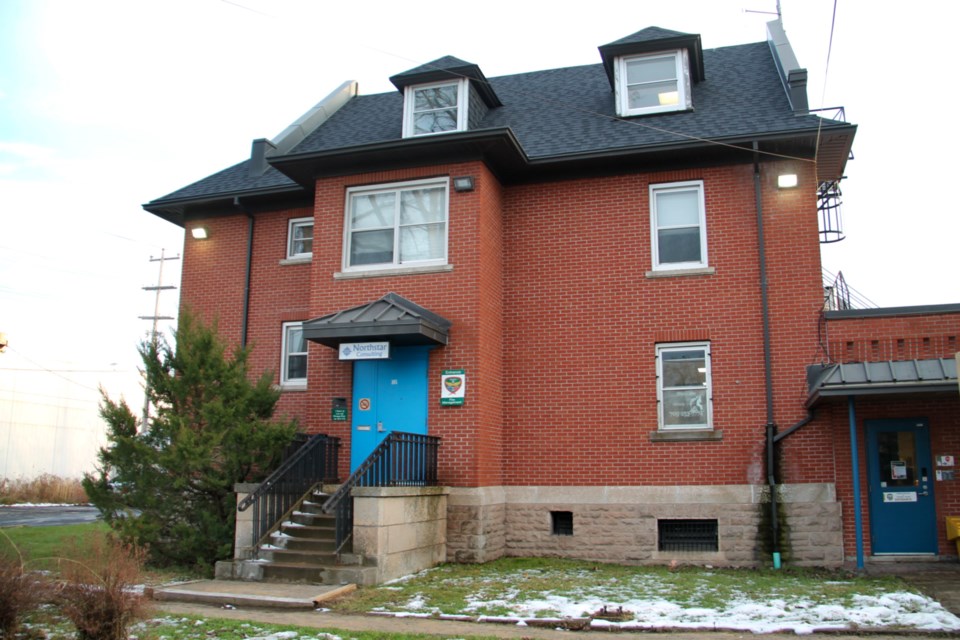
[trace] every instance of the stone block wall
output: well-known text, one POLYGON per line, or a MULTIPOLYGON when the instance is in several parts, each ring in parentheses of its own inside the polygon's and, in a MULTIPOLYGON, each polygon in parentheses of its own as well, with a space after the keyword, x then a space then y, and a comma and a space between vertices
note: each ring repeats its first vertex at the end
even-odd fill
MULTIPOLYGON (((448 558, 456 562, 483 562, 502 556, 547 556, 630 564, 710 564, 718 566, 757 566, 769 561, 762 552, 760 538, 760 511, 764 488, 756 485, 668 487, 507 487, 452 490, 448 526, 448 558), (718 552, 658 551, 658 519, 704 519, 717 521, 718 552), (573 515, 573 535, 555 535, 552 530, 551 511, 568 511, 573 515)), ((784 560, 797 565, 834 566, 842 564, 841 511, 832 484, 788 486, 782 493, 782 507, 789 541, 784 560)))
POLYGON ((374 583, 381 583, 431 567, 446 560, 447 524, 447 489, 442 487, 355 487, 352 493, 354 500, 354 530, 353 553, 360 563, 373 565, 377 568, 374 583))
POLYGON ((449 495, 447 533, 447 554, 450 561, 462 563, 475 563, 491 561, 505 555, 506 546, 505 523, 506 506, 502 487, 487 487, 475 489, 452 488, 449 495))

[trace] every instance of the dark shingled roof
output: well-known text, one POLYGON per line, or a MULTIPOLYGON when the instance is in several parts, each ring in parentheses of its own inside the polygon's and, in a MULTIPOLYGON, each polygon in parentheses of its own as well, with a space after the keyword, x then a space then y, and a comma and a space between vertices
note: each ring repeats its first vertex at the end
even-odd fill
MULTIPOLYGON (((614 152, 642 153, 685 145, 706 145, 708 140, 746 140, 766 137, 775 138, 815 132, 820 122, 825 136, 832 127, 853 127, 809 115, 793 114, 767 42, 761 42, 702 51, 708 78, 692 86, 692 110, 621 119, 615 116, 614 98, 603 64, 546 70, 492 78, 486 82, 503 105, 492 109, 468 132, 428 136, 436 140, 402 139, 403 97, 400 92, 355 96, 286 155, 269 158, 287 171, 293 170, 282 162, 297 162, 314 154, 352 157, 357 163, 361 147, 373 145, 423 145, 509 129, 518 141, 525 162, 540 164, 614 152)), ((260 176, 248 176, 246 162, 242 162, 145 205, 147 209, 173 220, 172 207, 192 200, 196 202, 254 194, 307 190, 273 167, 260 176)), ((466 65, 480 73, 477 66, 449 56, 393 77, 404 78, 435 72, 435 66, 466 65)), ((677 32, 651 27, 621 40, 675 37, 677 32)))
MULTIPOLYGON (((510 127, 530 159, 605 151, 612 149, 670 144, 704 138, 719 139, 817 128, 818 117, 793 115, 766 42, 704 51, 711 78, 692 87, 693 110, 622 119, 616 117, 613 98, 602 64, 548 70, 491 78, 490 83, 504 105, 490 111, 475 130, 510 127)), ((291 151, 291 155, 399 140, 402 127, 402 95, 391 93, 356 97, 291 151)))

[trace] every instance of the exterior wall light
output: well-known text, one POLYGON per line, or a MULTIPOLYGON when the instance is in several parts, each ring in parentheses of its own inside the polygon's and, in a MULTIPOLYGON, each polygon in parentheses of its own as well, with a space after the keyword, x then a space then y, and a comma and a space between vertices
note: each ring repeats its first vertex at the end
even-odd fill
POLYGON ((780 174, 778 177, 778 188, 795 188, 798 184, 798 178, 797 174, 780 174))
POLYGON ((199 240, 203 240, 208 238, 208 229, 203 226, 199 226, 191 228, 191 233, 193 238, 199 240))
POLYGON ((469 192, 474 190, 474 180, 473 176, 462 176, 460 177, 454 177, 453 182, 454 188, 456 192, 469 192))

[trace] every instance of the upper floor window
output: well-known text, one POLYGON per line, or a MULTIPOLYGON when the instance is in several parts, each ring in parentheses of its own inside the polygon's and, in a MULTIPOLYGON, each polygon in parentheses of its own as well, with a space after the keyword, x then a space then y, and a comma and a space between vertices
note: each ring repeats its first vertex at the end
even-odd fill
POLYGON ((307 382, 307 362, 308 352, 307 343, 303 335, 302 322, 290 322, 282 324, 282 341, 281 386, 305 386, 307 382))
POLYGON ((689 81, 686 76, 685 50, 671 52, 618 58, 615 67, 617 94, 617 111, 619 116, 629 116, 685 109, 690 106, 689 93, 689 81))
POLYGON ((462 131, 467 129, 467 92, 468 83, 465 78, 455 81, 405 87, 403 137, 409 137, 455 131, 462 131))
POLYGON ((313 218, 297 218, 289 220, 288 225, 287 258, 291 259, 312 257, 313 222, 313 218))
POLYGON ((657 367, 659 418, 659 430, 686 429, 712 429, 712 399, 709 342, 700 343, 683 343, 663 344, 657 346, 657 367))
POLYGON ((653 270, 693 269, 707 267, 707 250, 703 181, 650 185, 651 230, 653 263, 653 270))
POLYGON ((370 187, 348 189, 345 234, 344 270, 393 268, 403 266, 419 266, 447 264, 448 179, 444 178, 370 187))

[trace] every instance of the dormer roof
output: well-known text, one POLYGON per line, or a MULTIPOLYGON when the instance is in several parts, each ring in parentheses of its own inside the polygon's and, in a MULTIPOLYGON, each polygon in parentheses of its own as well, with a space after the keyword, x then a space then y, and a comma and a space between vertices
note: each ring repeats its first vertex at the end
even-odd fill
POLYGON ((478 65, 448 55, 430 62, 426 63, 390 77, 391 82, 402 94, 407 86, 426 84, 448 80, 456 80, 463 78, 473 81, 471 84, 487 106, 491 108, 501 106, 501 102, 493 90, 490 83, 483 73, 478 65))
POLYGON ((685 49, 689 52, 690 76, 694 84, 705 79, 701 39, 699 34, 690 34, 652 26, 615 41, 598 47, 611 88, 615 88, 614 69, 614 60, 619 57, 685 49))

